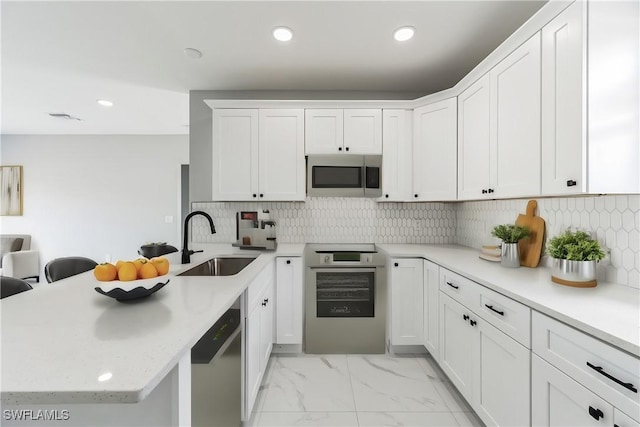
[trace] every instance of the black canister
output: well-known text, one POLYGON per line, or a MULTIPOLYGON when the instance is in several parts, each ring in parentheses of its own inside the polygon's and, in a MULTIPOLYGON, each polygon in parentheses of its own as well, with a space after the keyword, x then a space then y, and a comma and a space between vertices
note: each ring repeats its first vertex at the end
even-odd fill
POLYGON ((148 244, 142 245, 138 251, 139 254, 149 259, 178 251, 178 249, 171 245, 164 243, 152 243, 148 244))

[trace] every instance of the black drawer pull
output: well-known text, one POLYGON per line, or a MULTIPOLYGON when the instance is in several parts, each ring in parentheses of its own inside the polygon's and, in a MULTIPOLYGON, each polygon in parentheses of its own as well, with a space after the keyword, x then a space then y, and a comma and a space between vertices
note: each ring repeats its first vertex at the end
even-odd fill
POLYGON ((291 260, 286 260, 286 264, 291 264, 291 260))
POLYGON ((472 326, 474 326, 478 323, 474 320, 470 320, 470 325, 472 326))
POLYGON ((589 362, 586 362, 587 366, 593 369, 602 375, 618 384, 635 393, 639 391, 634 387, 632 383, 626 383, 620 380, 605 372, 602 367, 593 365, 589 362))
POLYGON ((262 306, 266 306, 269 301, 268 297, 267 299, 264 299, 262 303, 262 306))
POLYGON ((488 189, 488 191, 486 192, 490 193, 494 193, 494 189, 490 189, 492 188, 488 189))
POLYGON ((596 409, 590 406, 589 407, 589 413, 594 419, 598 420, 604 416, 603 412, 599 409, 596 409))
POLYGON ((399 265, 400 264, 396 262, 395 264, 394 262, 394 267, 398 267, 399 265))
POLYGON ((446 284, 455 289, 459 289, 459 286, 457 286, 450 282, 446 282, 446 284))
POLYGON ((482 189, 482 194, 487 194, 487 190, 486 189, 482 189))
POLYGON ((464 316, 463 314, 463 320, 467 321, 469 320, 469 316, 465 314, 464 316))
POLYGON ((489 305, 485 304, 485 307, 489 308, 492 311, 502 316, 504 316, 504 311, 500 311, 494 308, 493 305, 489 305))
POLYGON ((576 186, 577 184, 578 183, 574 180, 567 180, 566 184, 568 188, 569 187, 576 186))

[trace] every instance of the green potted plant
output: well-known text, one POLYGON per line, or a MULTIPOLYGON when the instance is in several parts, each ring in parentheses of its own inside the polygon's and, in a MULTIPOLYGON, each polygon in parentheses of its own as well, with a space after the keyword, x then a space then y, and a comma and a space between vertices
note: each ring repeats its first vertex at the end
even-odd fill
POLYGON ((527 237, 530 235, 530 231, 527 227, 519 226, 512 224, 502 224, 494 227, 492 231, 492 235, 502 240, 501 251, 501 265, 507 267, 520 267, 520 258, 519 254, 518 241, 527 237))
POLYGON ((548 255, 553 258, 552 271, 552 281, 564 285, 579 287, 593 287, 597 285, 596 276, 596 266, 597 262, 604 258, 605 254, 598 241, 592 238, 588 233, 579 230, 575 231, 568 230, 550 239, 548 243, 547 248, 548 255))

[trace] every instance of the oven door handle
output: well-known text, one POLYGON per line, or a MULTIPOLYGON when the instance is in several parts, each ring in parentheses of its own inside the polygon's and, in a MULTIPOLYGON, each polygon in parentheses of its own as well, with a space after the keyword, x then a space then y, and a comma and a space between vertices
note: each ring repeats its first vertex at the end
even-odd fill
POLYGON ((306 267, 313 273, 323 272, 334 273, 332 272, 341 273, 366 273, 371 272, 375 273, 378 268, 370 266, 363 267, 358 267, 348 266, 341 267, 331 266, 329 267, 306 267))

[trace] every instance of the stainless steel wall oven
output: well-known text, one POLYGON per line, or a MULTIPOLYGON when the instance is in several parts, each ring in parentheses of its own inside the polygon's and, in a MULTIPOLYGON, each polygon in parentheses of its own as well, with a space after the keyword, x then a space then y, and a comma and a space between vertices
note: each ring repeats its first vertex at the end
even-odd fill
POLYGON ((384 256, 376 252, 374 245, 332 245, 307 245, 305 260, 307 268, 306 283, 305 352, 310 353, 385 353, 386 287, 384 268, 384 256))

